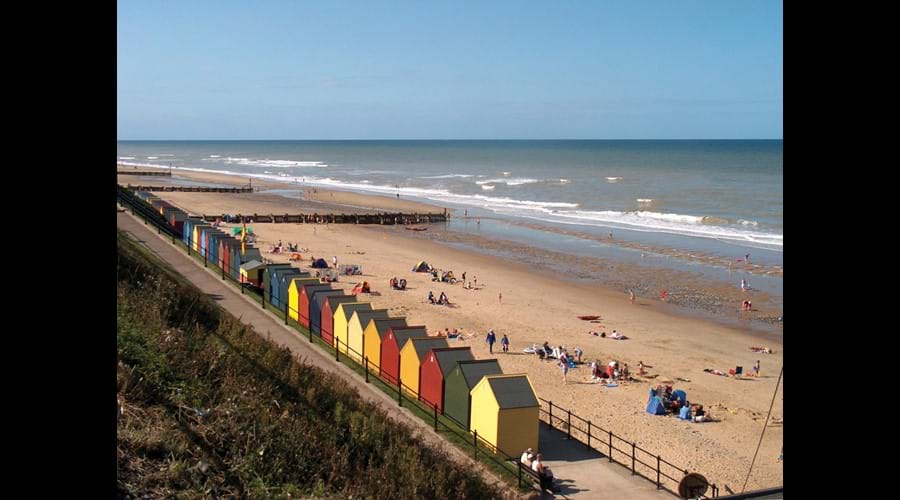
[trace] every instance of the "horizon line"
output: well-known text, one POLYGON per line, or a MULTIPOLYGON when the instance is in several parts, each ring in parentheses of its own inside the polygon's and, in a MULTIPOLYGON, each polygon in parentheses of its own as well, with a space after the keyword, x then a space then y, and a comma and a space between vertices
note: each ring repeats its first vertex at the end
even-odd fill
POLYGON ((117 142, 133 141, 138 142, 198 142, 202 141, 211 142, 265 141, 270 142, 285 142, 300 141, 317 142, 368 141, 372 142, 403 141, 411 142, 416 141, 440 141, 444 142, 459 141, 783 141, 783 137, 779 138, 620 138, 616 139, 602 138, 572 138, 512 139, 508 138, 502 139, 467 138, 461 139, 442 139, 438 138, 418 139, 357 139, 353 138, 333 139, 259 139, 236 139, 232 138, 226 139, 205 138, 195 139, 180 139, 168 138, 164 139, 116 138, 117 142))

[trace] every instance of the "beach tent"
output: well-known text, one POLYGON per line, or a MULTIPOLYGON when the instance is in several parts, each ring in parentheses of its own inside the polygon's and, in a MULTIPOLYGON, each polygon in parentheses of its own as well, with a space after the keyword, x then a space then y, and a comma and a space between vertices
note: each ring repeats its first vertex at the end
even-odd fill
POLYGON ((318 259, 317 259, 313 262, 311 267, 316 268, 327 268, 329 267, 327 263, 324 259, 320 258, 318 259))
POLYGON ((404 328, 390 328, 385 336, 382 340, 381 353, 379 362, 380 374, 392 383, 396 384, 400 375, 400 353, 410 338, 427 338, 428 334, 425 326, 412 326, 404 328))
POLYGON ((413 267, 412 271, 415 272, 429 272, 431 268, 431 267, 428 263, 424 261, 420 261, 413 267))
POLYGON ((417 338, 410 338, 400 352, 400 377, 404 390, 419 398, 420 377, 420 366, 427 354, 432 349, 449 347, 446 337, 441 336, 437 337, 417 338))
POLYGON ((303 288, 307 286, 316 286, 321 285, 320 279, 307 275, 300 277, 296 277, 292 278, 286 282, 287 300, 289 317, 300 324, 301 316, 306 317, 308 314, 308 309, 302 311, 300 305, 300 300, 303 288))
POLYGON ((502 370, 497 359, 482 359, 478 360, 459 361, 453 369, 444 379, 444 396, 443 413, 468 430, 470 423, 471 391, 484 376, 502 374, 502 370))
POLYGON ((458 347, 434 348, 425 357, 420 367, 420 381, 419 396, 421 400, 432 406, 437 406, 438 411, 444 414, 445 381, 450 372, 456 367, 458 362, 474 360, 470 347, 458 347))
POLYGON ((312 331, 319 336, 329 345, 333 345, 333 337, 331 333, 334 323, 334 312, 331 307, 337 308, 337 304, 344 302, 356 302, 356 298, 352 295, 345 295, 343 290, 338 289, 314 293, 310 307, 309 316, 309 326, 312 331), (327 318, 329 326, 327 336, 323 330, 322 326, 325 322, 327 318), (326 306, 326 301, 332 301, 333 305, 326 306))
POLYGON ((666 411, 662 400, 658 396, 654 396, 649 399, 646 409, 647 413, 654 415, 666 415, 666 411))
POLYGON ((514 375, 492 375, 484 376, 471 391, 471 418, 470 425, 472 432, 477 431, 478 437, 491 446, 511 457, 516 457, 524 450, 530 448, 538 452, 538 431, 540 406, 532 385, 527 375, 523 374, 514 375))
POLYGON ((379 374, 381 354, 381 347, 382 341, 389 332, 391 328, 405 328, 408 326, 405 318, 399 317, 400 318, 378 319, 371 320, 363 333, 363 356, 368 357, 370 370, 379 374))
POLYGON ((301 326, 308 329, 310 328, 310 295, 316 291, 332 290, 331 285, 323 283, 317 278, 311 278, 316 282, 305 283, 301 286, 289 292, 290 294, 289 300, 291 307, 295 309, 297 317, 296 319, 301 326))
POLYGON ((255 260, 251 260, 240 265, 240 281, 243 283, 248 283, 258 287, 262 287, 266 265, 259 261, 255 260))
POLYGON ((355 311, 370 311, 374 309, 370 302, 346 302, 338 305, 333 315, 332 333, 334 345, 338 346, 340 352, 347 353, 347 335, 348 325, 355 311))
POLYGON ((348 355, 357 362, 363 363, 364 337, 364 332, 373 319, 390 319, 387 309, 373 309, 366 311, 355 311, 351 316, 348 322, 347 335, 348 355))
POLYGON ((265 300, 271 303, 271 298, 272 292, 275 287, 274 285, 275 279, 275 271, 279 269, 284 269, 291 268, 291 265, 287 263, 274 263, 267 265, 264 276, 265 300))

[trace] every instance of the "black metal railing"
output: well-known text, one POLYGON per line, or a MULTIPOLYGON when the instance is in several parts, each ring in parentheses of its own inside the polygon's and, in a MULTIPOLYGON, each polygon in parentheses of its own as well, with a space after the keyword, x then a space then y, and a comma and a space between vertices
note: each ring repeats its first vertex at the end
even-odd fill
MULTIPOLYGON (((567 432, 567 439, 572 439, 584 444, 587 448, 598 452, 607 457, 609 461, 626 467, 635 475, 654 482, 658 489, 663 489, 677 495, 678 484, 689 471, 674 464, 626 439, 596 424, 573 413, 569 410, 556 405, 552 402, 539 397, 541 421, 547 424, 552 429, 567 432)), ((718 498, 718 487, 714 484, 708 484, 708 494, 701 498, 718 498)))

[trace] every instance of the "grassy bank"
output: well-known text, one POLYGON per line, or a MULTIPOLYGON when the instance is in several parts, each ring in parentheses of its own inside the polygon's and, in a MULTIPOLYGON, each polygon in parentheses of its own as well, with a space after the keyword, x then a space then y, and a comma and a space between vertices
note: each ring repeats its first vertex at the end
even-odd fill
POLYGON ((121 495, 208 497, 236 496, 265 497, 334 496, 408 498, 443 497, 466 498, 501 497, 503 492, 484 482, 480 476, 445 458, 446 452, 426 445, 408 427, 390 420, 381 410, 360 398, 338 378, 297 361, 288 351, 261 338, 120 234, 118 246, 118 390, 124 409, 118 423, 118 484, 121 495))

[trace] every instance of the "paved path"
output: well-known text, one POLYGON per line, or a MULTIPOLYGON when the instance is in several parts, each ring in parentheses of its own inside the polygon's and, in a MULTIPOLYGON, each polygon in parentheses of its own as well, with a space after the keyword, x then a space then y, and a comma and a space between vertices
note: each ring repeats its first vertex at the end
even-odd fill
MULTIPOLYGON (((153 228, 127 212, 119 212, 117 216, 117 226, 163 260, 234 316, 274 342, 287 347, 297 356, 307 362, 341 377, 365 399, 379 406, 391 417, 421 431, 421 435, 425 440, 449 451, 457 460, 467 464, 473 470, 481 471, 487 480, 494 484, 502 482, 454 446, 450 445, 430 426, 404 408, 399 407, 394 399, 371 385, 348 367, 337 362, 323 350, 316 347, 294 329, 287 326, 272 313, 261 308, 260 304, 243 295, 228 281, 223 281, 215 268, 205 268, 164 236, 159 236, 153 228)), ((541 423, 540 448, 545 457, 545 463, 552 468, 556 477, 562 479, 563 489, 557 496, 564 498, 592 498, 603 497, 638 499, 673 499, 672 495, 655 489, 654 485, 646 480, 634 477, 621 466, 609 463, 596 452, 590 453, 580 444, 565 440, 565 434, 548 429, 541 423)))

